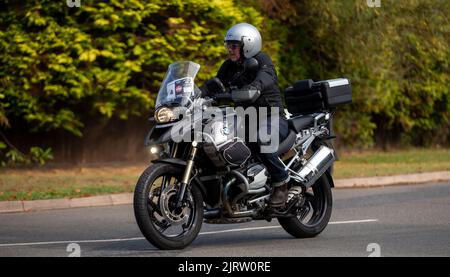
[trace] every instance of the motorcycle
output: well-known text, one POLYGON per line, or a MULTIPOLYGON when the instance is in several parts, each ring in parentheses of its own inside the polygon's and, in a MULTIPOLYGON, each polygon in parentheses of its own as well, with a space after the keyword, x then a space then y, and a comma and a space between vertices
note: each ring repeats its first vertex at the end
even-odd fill
MULTIPOLYGON (((271 221, 275 217, 287 233, 297 238, 315 237, 326 228, 332 213, 332 189, 334 184, 330 169, 337 157, 330 140, 336 137, 331 132, 331 120, 337 107, 352 101, 350 80, 343 78, 315 82, 311 80, 299 81, 284 91, 288 113, 289 135, 279 143, 276 151, 290 176, 288 198, 284 206, 280 208, 272 208, 267 204, 271 191, 270 176, 256 153, 252 153, 246 142, 233 131, 236 127, 236 113, 230 112, 230 105, 214 106, 223 99, 246 100, 258 98, 258 91, 226 91, 218 79, 214 79, 208 85, 220 91, 212 98, 204 97, 194 81, 200 66, 192 61, 181 61, 170 65, 157 96, 154 119, 156 123, 145 138, 145 144, 158 157, 140 176, 134 192, 134 212, 138 226, 147 240, 159 249, 181 249, 189 246, 199 233, 203 222, 214 224, 242 223, 257 220, 271 221), (210 108, 221 111, 222 115, 207 118, 194 116, 210 108), (191 141, 182 138, 195 138, 191 141)), ((248 70, 256 65, 254 60, 249 60, 244 68, 248 70)))

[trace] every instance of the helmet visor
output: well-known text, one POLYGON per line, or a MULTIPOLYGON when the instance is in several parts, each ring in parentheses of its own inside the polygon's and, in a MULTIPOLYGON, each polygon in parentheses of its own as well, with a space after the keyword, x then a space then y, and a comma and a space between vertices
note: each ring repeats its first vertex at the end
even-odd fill
POLYGON ((242 46, 242 42, 238 41, 225 41, 224 45, 227 50, 231 49, 232 50, 240 49, 242 46))

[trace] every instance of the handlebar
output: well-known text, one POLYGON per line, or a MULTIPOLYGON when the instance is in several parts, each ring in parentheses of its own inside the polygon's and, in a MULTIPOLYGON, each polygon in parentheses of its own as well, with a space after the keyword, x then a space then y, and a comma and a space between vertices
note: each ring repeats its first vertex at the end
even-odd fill
POLYGON ((214 102, 216 100, 212 98, 207 98, 205 99, 204 99, 202 104, 208 106, 214 102))
POLYGON ((229 93, 217 93, 219 94, 215 94, 214 97, 215 100, 231 100, 231 94, 229 93))

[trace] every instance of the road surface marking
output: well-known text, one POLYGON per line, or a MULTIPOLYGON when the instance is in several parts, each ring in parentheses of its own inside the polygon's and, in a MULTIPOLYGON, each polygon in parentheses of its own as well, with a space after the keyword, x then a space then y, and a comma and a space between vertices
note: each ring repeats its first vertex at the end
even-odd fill
MULTIPOLYGON (((265 229, 269 229, 282 228, 281 226, 267 226, 263 227, 257 227, 249 228, 233 229, 217 231, 214 231, 199 233, 199 235, 211 234, 226 233, 231 232, 248 231, 265 229)), ((361 220, 343 221, 329 222, 329 225, 344 224, 366 223, 371 222, 376 222, 379 220, 377 219, 367 219, 365 220, 361 220)))
POLYGON ((93 243, 114 242, 129 241, 138 240, 142 240, 146 238, 142 237, 137 237, 135 238, 114 239, 95 240, 91 240, 65 241, 60 241, 42 242, 22 243, 2 244, 0 244, 0 247, 17 246, 24 246, 45 245, 58 244, 79 243, 93 243))
POLYGON ((377 219, 368 219, 364 220, 358 220, 346 221, 342 221, 330 222, 329 224, 333 225, 333 224, 337 225, 335 224, 346 224, 359 223, 363 223, 376 222, 379 220, 377 219))
MULTIPOLYGON (((62 244, 77 243, 94 243, 115 242, 130 241, 143 240, 146 238, 142 237, 133 237, 135 238, 112 239, 94 240, 60 241, 40 242, 18 243, 4 244, 0 244, 0 247, 29 246, 44 245, 62 244)), ((235 232, 248 231, 258 230, 271 229, 281 228, 281 226, 263 226, 265 227, 242 228, 236 229, 232 229, 216 231, 202 232, 198 235, 207 235, 214 234, 235 232)), ((377 222, 379 219, 366 219, 362 220, 341 221, 329 222, 329 225, 345 224, 368 223, 373 222, 377 222)))

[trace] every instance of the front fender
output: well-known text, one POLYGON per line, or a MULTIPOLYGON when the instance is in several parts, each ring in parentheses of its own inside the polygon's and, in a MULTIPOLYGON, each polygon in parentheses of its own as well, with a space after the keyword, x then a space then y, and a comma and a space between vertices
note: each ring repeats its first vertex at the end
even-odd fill
POLYGON ((163 144, 167 142, 171 139, 171 130, 172 126, 165 126, 161 127, 155 124, 149 132, 145 138, 144 143, 145 147, 146 146, 157 144, 163 144))
MULTIPOLYGON (((146 137, 144 143, 146 147, 152 144, 163 144, 172 141, 180 142, 189 137, 193 128, 193 126, 189 120, 183 120, 179 121, 161 125, 155 125, 149 132, 146 137)), ((198 122, 201 123, 201 121, 198 122)))
POLYGON ((163 158, 161 159, 157 159, 152 161, 152 163, 165 163, 180 167, 186 167, 187 163, 187 162, 181 159, 175 158, 163 158))

